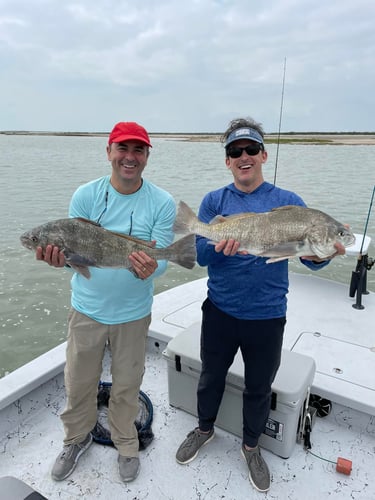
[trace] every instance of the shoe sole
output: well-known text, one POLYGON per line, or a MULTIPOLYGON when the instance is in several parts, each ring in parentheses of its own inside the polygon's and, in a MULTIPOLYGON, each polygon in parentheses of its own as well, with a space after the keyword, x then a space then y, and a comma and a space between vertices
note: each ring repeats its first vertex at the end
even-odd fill
POLYGON ((121 481, 125 483, 130 482, 136 479, 139 474, 140 470, 140 462, 138 459, 138 467, 134 474, 126 477, 122 477, 119 469, 119 474, 121 481))
MULTIPOLYGON (((249 471, 249 479, 253 487, 258 491, 263 493, 269 491, 270 487, 270 485, 268 488, 264 489, 260 489, 254 482, 251 476, 250 469, 249 471)), ((241 454, 245 460, 247 466, 248 466, 245 454, 244 453, 243 449, 241 449, 241 454)))
POLYGON ((78 453, 71 469, 62 477, 58 477, 54 475, 51 472, 51 476, 53 480, 58 481, 62 481, 64 480, 72 474, 76 467, 79 459, 82 454, 90 447, 93 441, 92 435, 90 434, 91 439, 90 440, 78 453))
POLYGON ((128 478, 123 478, 120 476, 121 481, 125 483, 130 482, 134 480, 138 477, 139 473, 140 467, 139 467, 135 475, 127 477, 128 478))
POLYGON ((198 456, 199 452, 203 446, 207 444, 214 438, 215 434, 214 432, 198 449, 194 455, 189 459, 185 461, 179 461, 176 456, 176 459, 177 463, 183 465, 187 464, 191 462, 198 456))

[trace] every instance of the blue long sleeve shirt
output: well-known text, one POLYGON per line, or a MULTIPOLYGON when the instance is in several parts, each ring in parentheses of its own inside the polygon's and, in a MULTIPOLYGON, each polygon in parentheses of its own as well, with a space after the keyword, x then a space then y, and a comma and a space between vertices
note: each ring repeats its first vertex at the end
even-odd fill
MULTIPOLYGON (((197 236, 197 261, 202 266, 208 266, 208 297, 220 310, 234 317, 241 319, 269 319, 282 317, 286 316, 288 285, 288 260, 266 264, 267 258, 248 255, 225 256, 222 252, 217 253, 211 243, 205 238, 197 236)), ((294 193, 274 186, 264 181, 257 189, 250 193, 246 193, 239 190, 232 184, 207 194, 202 201, 199 211, 199 220, 208 223, 217 215, 227 216, 234 214, 249 212, 266 212, 281 206, 292 205, 306 206, 302 199, 294 193)), ((300 258, 303 264, 314 270, 320 269, 329 263, 328 261, 318 264, 300 258)))
MULTIPOLYGON (((95 221, 101 216, 100 224, 108 230, 130 235, 143 240, 149 241, 156 240, 156 247, 166 247, 173 241, 173 233, 172 229, 176 211, 175 202, 170 194, 144 179, 141 188, 135 193, 128 195, 121 194, 112 187, 109 176, 105 176, 80 186, 73 195, 70 205, 69 212, 69 217, 82 217, 95 221)), ((144 280, 137 279, 131 272, 125 269, 97 268, 90 268, 91 278, 87 279, 78 273, 74 273, 71 282, 72 290, 71 303, 74 308, 80 312, 99 322, 106 324, 117 324, 143 318, 151 312, 153 297, 153 278, 163 273, 167 265, 167 261, 158 261, 158 268, 152 276, 144 280)))

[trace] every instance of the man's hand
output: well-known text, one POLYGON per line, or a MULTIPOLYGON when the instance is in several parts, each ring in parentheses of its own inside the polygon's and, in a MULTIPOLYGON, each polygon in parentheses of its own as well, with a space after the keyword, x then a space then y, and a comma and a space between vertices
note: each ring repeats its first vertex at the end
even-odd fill
POLYGON ((47 245, 44 253, 42 247, 37 247, 36 252, 36 259, 44 261, 51 266, 56 267, 63 267, 66 263, 64 254, 62 250, 61 252, 57 246, 47 245))
POLYGON ((243 255, 247 255, 249 253, 246 251, 240 251, 238 250, 240 246, 240 242, 237 241, 233 239, 228 239, 230 240, 222 240, 215 245, 215 250, 217 253, 222 252, 227 256, 233 256, 237 254, 243 255))
POLYGON ((339 255, 344 255, 346 251, 345 247, 340 243, 338 241, 334 246, 336 250, 337 251, 330 256, 326 258, 322 259, 316 256, 307 256, 301 257, 305 260, 313 261, 317 263, 320 263, 325 261, 330 260, 339 255))
POLYGON ((145 279, 152 275, 155 271, 157 269, 158 265, 156 260, 150 257, 143 251, 134 252, 129 255, 129 259, 136 273, 140 279, 145 279))

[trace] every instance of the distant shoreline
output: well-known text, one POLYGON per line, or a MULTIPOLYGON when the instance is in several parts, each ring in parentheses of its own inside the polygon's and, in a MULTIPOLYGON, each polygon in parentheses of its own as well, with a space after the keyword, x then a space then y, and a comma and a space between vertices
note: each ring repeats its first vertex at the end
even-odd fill
MULTIPOLYGON (((265 141, 267 144, 280 142, 281 143, 314 145, 375 145, 375 132, 362 133, 336 133, 312 132, 300 133, 289 132, 287 133, 281 133, 279 138, 277 134, 265 134, 265 141)), ((161 138, 173 140, 196 142, 219 142, 222 134, 198 133, 150 133, 150 138, 161 138)), ((0 135, 43 136, 85 137, 107 137, 109 132, 59 132, 29 131, 0 131, 0 135)))

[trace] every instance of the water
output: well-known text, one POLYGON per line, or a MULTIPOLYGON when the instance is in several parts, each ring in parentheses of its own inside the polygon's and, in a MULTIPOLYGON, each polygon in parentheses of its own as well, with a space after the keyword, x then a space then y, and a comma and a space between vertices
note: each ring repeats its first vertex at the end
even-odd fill
MULTIPOLYGON (((8 136, 0 135, 0 171, 2 183, 1 208, 0 275, 0 377, 65 340, 66 334, 66 320, 70 299, 70 272, 60 269, 55 269, 35 260, 34 255, 19 244, 19 237, 22 232, 48 220, 65 217, 71 196, 76 187, 82 183, 110 172, 110 165, 106 157, 106 139, 100 137, 8 136)), ((277 184, 300 194, 309 206, 323 210, 343 222, 349 223, 355 232, 363 233, 375 178, 375 146, 328 146, 282 145, 279 152, 277 184)), ((196 211, 205 193, 230 182, 232 178, 226 168, 221 144, 208 142, 200 143, 161 139, 153 139, 153 147, 145 174, 147 178, 170 192, 178 203, 181 198, 196 211)), ((156 280, 156 292, 205 276, 206 270, 197 266, 190 272, 170 263, 167 273, 156 280)), ((354 257, 341 257, 336 259, 325 269, 319 272, 321 276, 347 283, 356 264, 354 257)), ((265 179, 273 183, 276 146, 268 146, 269 158, 264 170, 265 179)), ((368 232, 375 240, 375 214, 370 217, 368 232)), ((289 266, 294 271, 309 272, 306 268, 293 260, 289 266)), ((375 270, 369 273, 368 288, 375 292, 375 270)), ((368 254, 375 257, 374 242, 368 254)))

